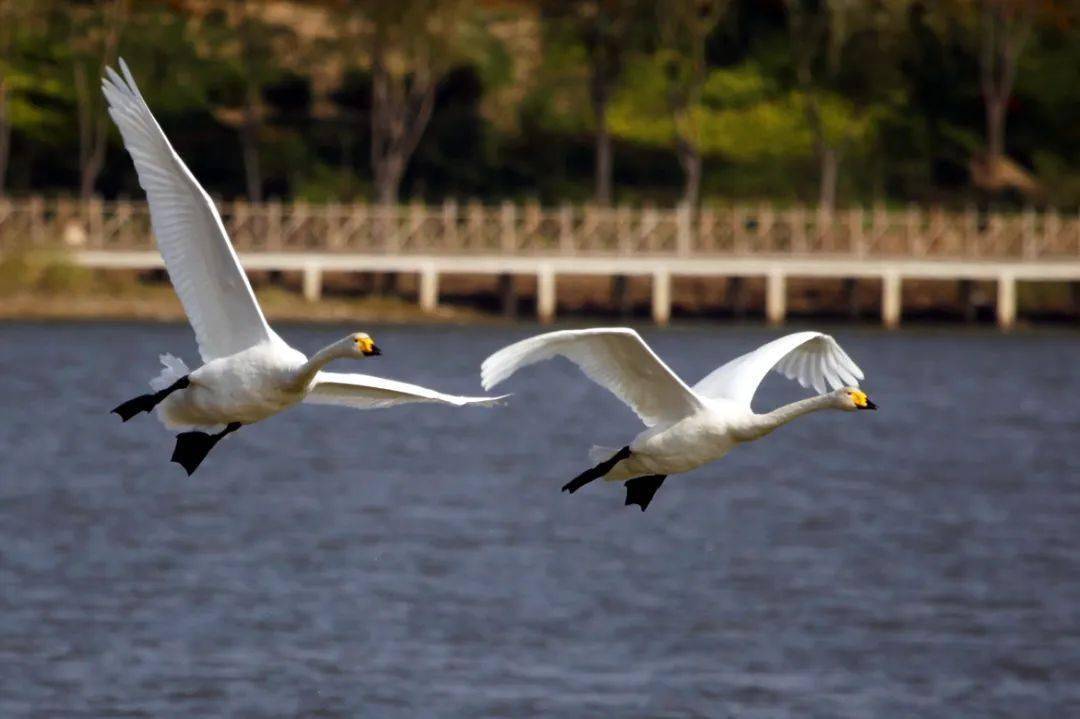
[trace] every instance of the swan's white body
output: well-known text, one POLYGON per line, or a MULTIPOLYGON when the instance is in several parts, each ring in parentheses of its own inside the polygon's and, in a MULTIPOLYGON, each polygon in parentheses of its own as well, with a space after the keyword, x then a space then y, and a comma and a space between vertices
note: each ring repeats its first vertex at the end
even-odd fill
POLYGON ((364 375, 322 372, 322 367, 336 358, 357 358, 378 352, 366 334, 351 335, 309 358, 283 341, 268 325, 212 201, 171 146, 140 93, 127 65, 120 59, 122 77, 109 67, 103 85, 109 112, 122 135, 148 199, 154 234, 171 280, 195 333, 203 365, 191 372, 178 358, 163 354, 164 371, 150 383, 155 390, 163 390, 185 375, 191 384, 169 394, 157 404, 155 411, 166 426, 209 429, 232 423, 246 424, 262 420, 300 401, 343 405, 366 409, 413 402, 433 402, 454 405, 491 404, 501 398, 452 396, 411 384, 364 375))
POLYGON ((304 399, 310 388, 295 381, 307 358, 303 354, 287 345, 267 342, 226 357, 213 359, 190 373, 176 357, 166 365, 167 369, 150 384, 155 389, 163 389, 186 374, 192 383, 185 391, 170 394, 155 410, 167 427, 211 427, 233 421, 249 424, 266 418, 304 399))
MULTIPOLYGON (((631 454, 617 463, 604 477, 610 481, 622 481, 637 477, 683 473, 721 458, 740 443, 758 439, 802 414, 824 408, 847 409, 874 408, 863 393, 853 388, 864 375, 831 336, 816 332, 799 332, 779 338, 718 368, 691 388, 663 363, 634 330, 623 327, 553 332, 526 339, 496 352, 482 364, 482 380, 485 390, 495 386, 523 367, 561 354, 575 363, 593 380, 616 395, 636 412, 647 427, 627 445, 631 454), (763 415, 751 410, 751 399, 764 376, 773 368, 802 385, 815 388, 821 395, 794 403, 763 415), (826 385, 836 390, 826 393, 826 385)), ((590 455, 595 462, 609 459, 618 451, 614 448, 594 447, 590 455)))

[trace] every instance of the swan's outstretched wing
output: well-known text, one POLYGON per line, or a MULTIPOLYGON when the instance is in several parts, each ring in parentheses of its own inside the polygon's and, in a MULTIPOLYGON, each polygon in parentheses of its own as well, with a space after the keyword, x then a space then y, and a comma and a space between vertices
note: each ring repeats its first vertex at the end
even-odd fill
POLYGON ((827 387, 834 389, 844 386, 856 386, 863 377, 862 371, 831 336, 816 331, 808 331, 790 334, 768 343, 725 364, 708 375, 694 386, 694 390, 703 396, 733 400, 748 407, 758 387, 770 369, 774 369, 788 378, 796 381, 804 387, 812 387, 819 393, 824 393, 827 387))
POLYGON ((457 406, 493 406, 509 395, 490 397, 472 397, 449 395, 424 387, 403 382, 360 374, 324 372, 320 371, 316 376, 314 385, 304 401, 308 403, 348 406, 360 409, 376 409, 409 403, 424 402, 447 404, 457 406))
POLYGON ((487 390, 505 380, 520 368, 560 355, 577 364, 588 377, 610 391, 632 408, 647 426, 678 420, 701 408, 701 399, 673 372, 667 367, 634 330, 626 328, 598 328, 596 329, 557 331, 526 339, 504 348, 487 358, 482 364, 482 385, 487 390))
POLYGON ((124 143, 134 162, 140 183, 147 195, 153 230, 168 273, 193 328, 204 361, 229 355, 270 339, 277 339, 264 317, 212 201, 174 150, 144 101, 126 64, 119 60, 122 77, 109 67, 103 85, 109 113, 120 130, 124 143))

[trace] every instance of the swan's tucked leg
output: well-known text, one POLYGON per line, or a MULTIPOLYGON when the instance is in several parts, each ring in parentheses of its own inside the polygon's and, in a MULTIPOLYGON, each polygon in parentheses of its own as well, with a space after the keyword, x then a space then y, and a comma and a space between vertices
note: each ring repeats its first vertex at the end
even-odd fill
POLYGON ((116 413, 125 422, 141 412, 151 412, 153 408, 172 393, 190 386, 190 379, 185 375, 177 380, 171 385, 155 393, 141 395, 125 402, 110 411, 116 413))
POLYGON ((190 477, 214 446, 226 435, 239 429, 242 425, 238 422, 232 422, 219 432, 214 434, 198 431, 189 431, 177 435, 175 448, 171 460, 183 466, 190 477))
POLYGON ((624 484, 627 490, 625 503, 626 507, 637 503, 641 507, 641 511, 645 511, 657 491, 665 479, 667 475, 650 475, 627 480, 624 484))
POLYGON ((629 447, 625 446, 609 459, 600 463, 580 474, 562 487, 562 491, 567 491, 572 493, 586 484, 602 477, 611 471, 617 463, 629 457, 631 453, 629 447))

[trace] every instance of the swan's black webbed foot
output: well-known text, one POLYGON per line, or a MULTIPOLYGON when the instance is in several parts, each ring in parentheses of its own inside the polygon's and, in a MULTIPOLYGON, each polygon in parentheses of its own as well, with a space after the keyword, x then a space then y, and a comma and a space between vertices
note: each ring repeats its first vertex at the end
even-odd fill
POLYGON ((210 434, 200 431, 189 431, 177 435, 175 448, 171 460, 179 464, 187 471, 188 475, 192 475, 214 446, 226 435, 239 429, 242 425, 238 422, 231 422, 221 432, 210 434))
POLYGON ((612 470, 617 463, 629 457, 631 453, 628 445, 626 446, 609 459, 591 468, 580 474, 562 487, 562 491, 566 491, 572 493, 586 484, 604 476, 612 470))
POLYGON ((641 511, 645 511, 656 492, 665 480, 666 475, 650 475, 627 480, 624 484, 626 488, 626 495, 625 506, 636 504, 641 507, 641 511))
POLYGON ((110 411, 116 413, 125 422, 141 412, 151 412, 153 408, 173 392, 187 387, 191 384, 188 375, 180 378, 170 386, 154 393, 141 395, 125 402, 110 411))

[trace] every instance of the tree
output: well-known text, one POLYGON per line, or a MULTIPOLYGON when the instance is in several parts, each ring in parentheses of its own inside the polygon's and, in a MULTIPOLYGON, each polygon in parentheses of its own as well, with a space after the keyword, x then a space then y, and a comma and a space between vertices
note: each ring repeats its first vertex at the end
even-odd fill
POLYGON ((235 23, 239 48, 239 59, 243 83, 242 118, 240 125, 240 133, 248 199, 253 202, 261 202, 263 195, 262 185, 263 181, 259 156, 259 143, 265 112, 262 96, 265 74, 263 64, 258 61, 271 55, 266 43, 266 29, 258 22, 248 1, 242 0, 233 5, 236 16, 235 23))
POLYGON ((979 11, 979 55, 980 87, 984 105, 986 140, 986 168, 992 178, 1000 173, 1006 155, 1006 122, 1007 110, 1015 83, 1019 58, 1031 34, 1035 9, 1032 0, 981 0, 979 11))
POLYGON ((22 18, 19 17, 21 8, 17 7, 15 0, 0 0, 0 197, 4 197, 12 127, 10 97, 13 93, 13 70, 15 49, 14 28, 19 25, 22 18))
POLYGON ((370 159, 377 201, 382 204, 396 204, 406 169, 430 121, 434 109, 438 82, 449 70, 468 55, 468 43, 473 40, 467 20, 473 9, 467 0, 397 0, 391 3, 380 0, 365 0, 355 6, 361 13, 342 22, 342 29, 354 39, 354 44, 370 49, 371 94, 370 159))
POLYGON ((101 172, 105 157, 108 123, 99 84, 107 66, 115 62, 122 29, 128 16, 128 0, 104 0, 98 4, 68 3, 61 10, 67 12, 69 25, 69 45, 73 53, 73 85, 75 94, 78 137, 80 180, 80 197, 87 198, 92 197, 97 179, 101 172))
POLYGON ((667 97, 668 108, 674 121, 675 135, 675 151, 683 172, 683 203, 692 206, 697 205, 701 192, 702 157, 701 152, 701 129, 697 110, 701 104, 701 95, 709 70, 705 54, 705 45, 727 7, 727 0, 664 0, 656 5, 660 35, 661 55, 668 82, 667 97))
POLYGON ((612 97, 625 65, 625 56, 637 43, 636 37, 642 30, 640 0, 552 0, 548 4, 551 16, 550 23, 567 27, 584 50, 588 68, 587 85, 593 124, 594 150, 594 202, 607 206, 612 200, 613 155, 608 113, 612 97))
MULTIPOLYGON (((797 84, 802 94, 805 117, 814 137, 815 152, 819 165, 819 208, 830 214, 836 205, 839 168, 845 154, 868 129, 870 123, 868 101, 843 87, 844 76, 853 74, 852 68, 857 64, 867 66, 877 75, 883 74, 889 63, 891 43, 896 41, 898 34, 895 30, 906 6, 905 0, 869 3, 852 0, 785 0, 797 84), (859 34, 871 35, 873 42, 863 44, 874 48, 870 56, 856 60, 846 54, 851 40, 859 34)), ((882 85, 880 78, 872 77, 862 83, 862 95, 872 95, 877 86, 882 85)))
POLYGON ((254 0, 214 0, 207 2, 183 0, 180 4, 189 17, 193 34, 201 40, 199 46, 201 53, 209 55, 219 66, 218 74, 225 78, 230 90, 225 105, 216 111, 219 120, 235 128, 239 136, 243 161, 246 195, 251 202, 262 201, 264 181, 261 154, 268 112, 264 97, 264 89, 279 76, 295 55, 295 34, 288 24, 272 16, 270 5, 254 0))

